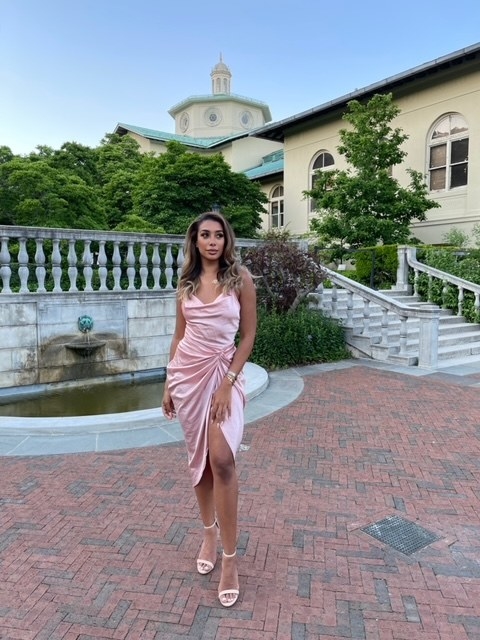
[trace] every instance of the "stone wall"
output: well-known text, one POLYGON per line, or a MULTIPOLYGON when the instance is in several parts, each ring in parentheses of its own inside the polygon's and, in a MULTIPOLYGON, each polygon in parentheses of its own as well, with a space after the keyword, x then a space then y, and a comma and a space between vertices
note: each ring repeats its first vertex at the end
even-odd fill
POLYGON ((171 339, 175 324, 175 291, 152 292, 124 291, 120 293, 113 292, 26 294, 2 295, 0 305, 0 388, 8 388, 91 378, 122 373, 162 368, 167 364, 171 339), (88 335, 80 333, 78 318, 83 315, 89 315, 93 320, 93 329, 88 335), (88 351, 71 347, 88 340, 98 348, 88 351))

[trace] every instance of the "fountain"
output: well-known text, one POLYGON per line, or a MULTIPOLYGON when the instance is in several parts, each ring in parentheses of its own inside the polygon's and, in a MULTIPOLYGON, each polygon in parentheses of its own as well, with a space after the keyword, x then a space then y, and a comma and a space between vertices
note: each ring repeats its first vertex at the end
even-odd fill
MULTIPOLYGON (((0 416, 0 449, 1 455, 13 456, 36 455, 85 451, 105 451, 177 442, 183 440, 183 432, 177 420, 169 421, 162 415, 161 406, 156 407, 95 415, 44 417, 0 416)), ((248 362, 244 367, 247 381, 246 390, 247 399, 251 400, 263 392, 268 386, 268 373, 259 366, 248 362)), ((42 395, 51 385, 39 385, 35 392, 42 395)), ((2 398, 2 391, 9 392, 9 390, 0 390, 0 403, 9 401, 6 396, 2 398)), ((25 396, 25 390, 20 390, 10 396, 25 396)), ((133 377, 138 379, 138 374, 125 374, 122 378, 133 377)), ((259 418, 254 408, 250 420, 259 418)), ((149 371, 140 376, 151 378, 153 372, 149 371)), ((159 404, 161 401, 161 386, 158 390, 159 404)), ((289 396, 282 389, 281 397, 289 396)), ((76 385, 83 385, 83 381, 76 381, 76 385)), ((291 387, 299 393, 294 383, 291 387)), ((63 383, 65 389, 70 383, 63 383)), ((267 403, 266 408, 271 411, 267 403)))
POLYGON ((92 316, 87 315, 83 315, 78 318, 77 326, 82 335, 76 338, 72 341, 66 344, 65 343, 66 348, 71 350, 78 354, 83 358, 87 358, 106 344, 106 342, 95 338, 90 335, 94 325, 92 316))

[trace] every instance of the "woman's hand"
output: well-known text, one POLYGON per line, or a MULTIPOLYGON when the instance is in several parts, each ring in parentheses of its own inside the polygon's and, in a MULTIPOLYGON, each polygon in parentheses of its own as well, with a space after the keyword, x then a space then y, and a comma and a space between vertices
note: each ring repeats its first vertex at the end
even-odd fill
POLYGON ((170 393, 168 390, 167 386, 165 386, 163 395, 162 404, 162 408, 164 416, 170 420, 174 419, 176 417, 176 413, 172 398, 170 393))
POLYGON ((227 378, 223 378, 220 385, 213 395, 212 399, 210 419, 219 426, 231 415, 231 406, 232 384, 227 378))

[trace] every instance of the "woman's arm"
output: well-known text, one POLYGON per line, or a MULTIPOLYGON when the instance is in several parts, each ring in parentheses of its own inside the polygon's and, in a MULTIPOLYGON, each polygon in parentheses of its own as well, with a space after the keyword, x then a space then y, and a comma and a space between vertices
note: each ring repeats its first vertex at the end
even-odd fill
POLYGON ((175 354, 178 344, 184 336, 185 332, 186 322, 183 313, 181 300, 177 298, 176 309, 176 320, 174 332, 171 343, 169 355, 169 361, 171 361, 175 354))
MULTIPOLYGON (((256 332, 256 292, 252 277, 246 269, 242 269, 243 284, 239 295, 240 307, 240 322, 239 327, 240 339, 239 343, 229 367, 229 371, 237 375, 241 372, 252 351, 256 332)), ((234 381, 225 376, 213 396, 211 410, 211 419, 219 425, 230 415, 231 407, 231 398, 234 381)))
MULTIPOLYGON (((173 359, 180 340, 184 337, 186 322, 183 314, 181 301, 177 298, 176 313, 176 321, 175 328, 171 343, 169 355, 169 362, 173 359)), ((164 390, 162 402, 162 409, 165 416, 169 419, 173 419, 176 415, 175 409, 171 395, 168 388, 168 377, 167 377, 164 384, 164 390)))

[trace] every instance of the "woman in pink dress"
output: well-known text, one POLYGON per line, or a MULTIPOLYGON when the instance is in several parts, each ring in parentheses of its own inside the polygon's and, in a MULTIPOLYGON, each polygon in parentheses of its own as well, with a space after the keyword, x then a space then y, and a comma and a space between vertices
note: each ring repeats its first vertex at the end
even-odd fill
POLYGON ((162 406, 165 416, 171 419, 177 415, 184 432, 190 473, 204 527, 204 537, 197 562, 197 571, 204 575, 214 570, 217 557, 217 527, 222 541, 222 571, 219 586, 219 600, 223 606, 230 607, 238 600, 239 590, 236 553, 238 488, 235 458, 243 436, 245 398, 243 368, 253 348, 256 329, 256 292, 251 275, 239 262, 235 249, 235 238, 229 223, 218 212, 206 212, 197 218, 188 229, 185 242, 185 258, 178 284, 176 324, 171 346, 162 406), (238 331, 240 339, 237 348, 234 342, 238 331))

